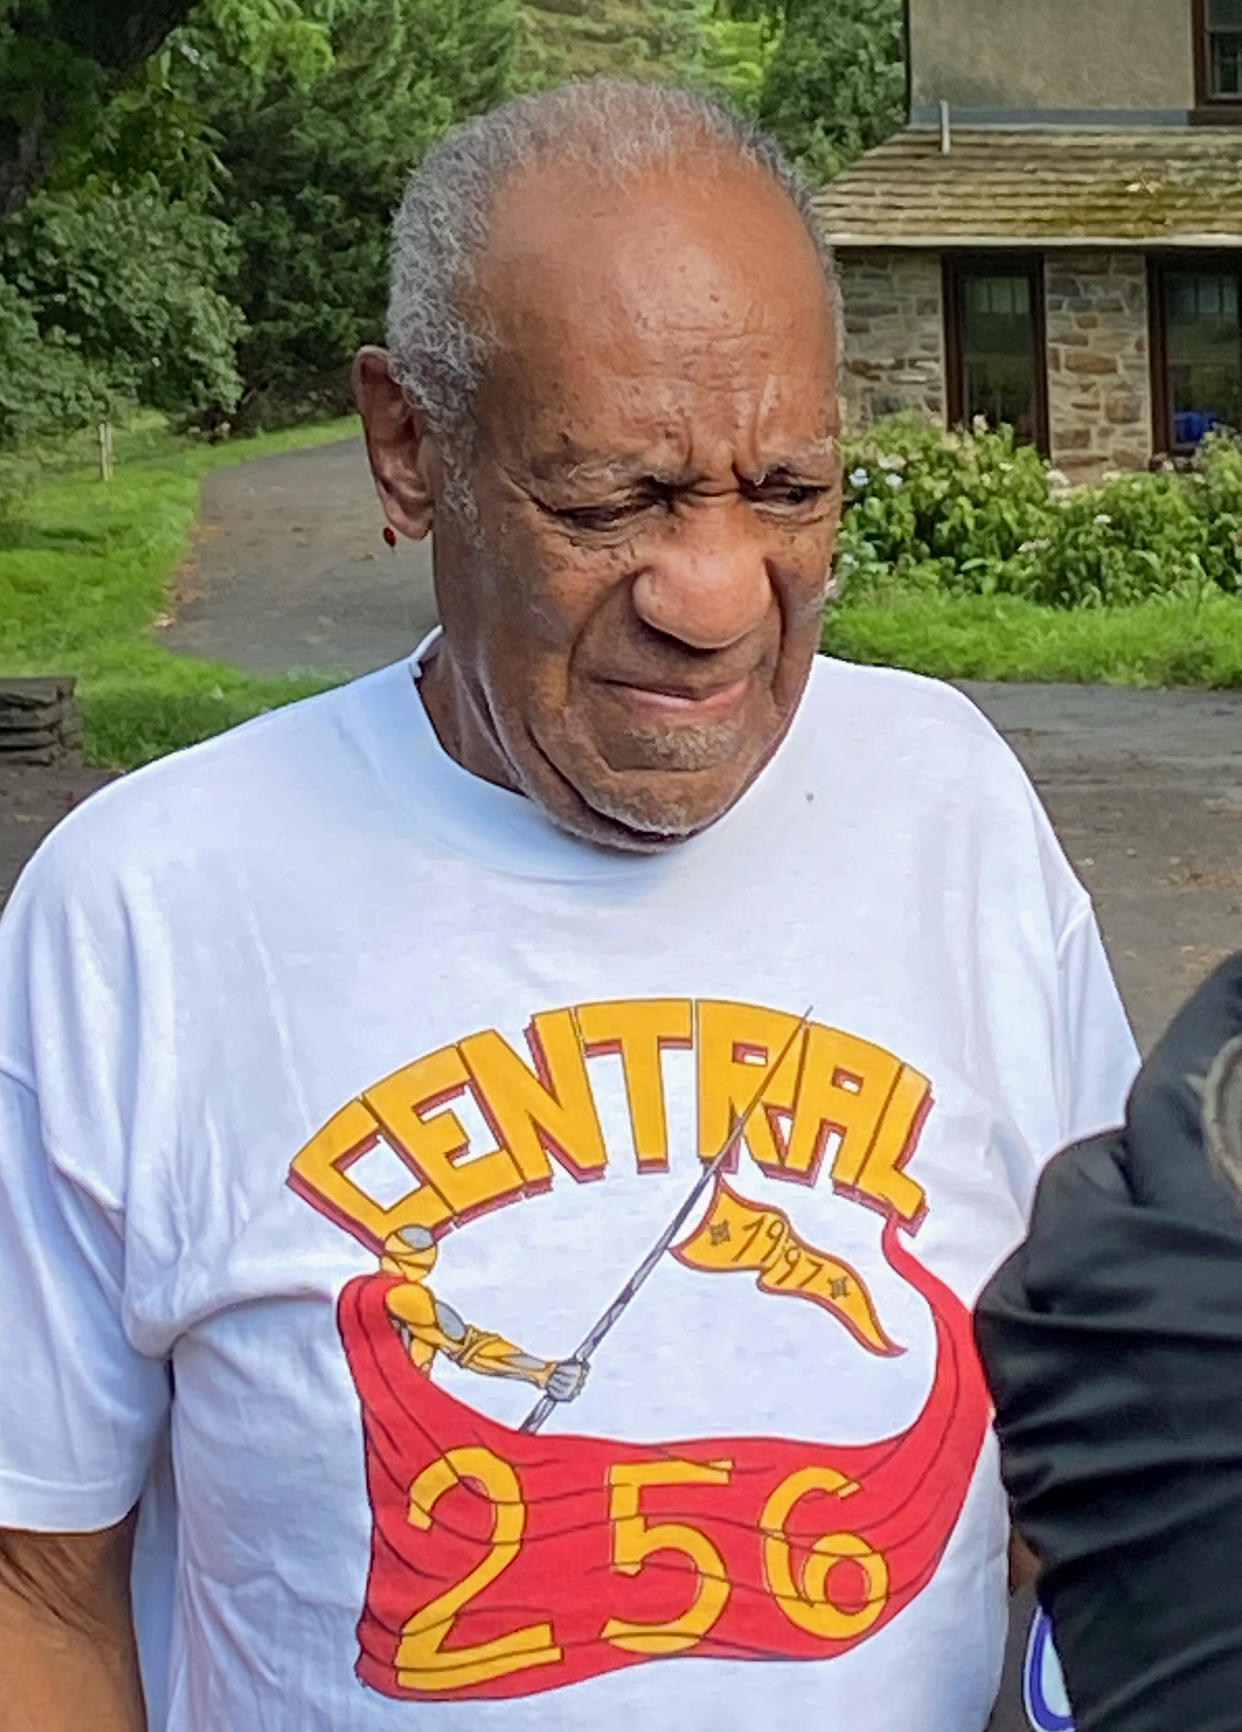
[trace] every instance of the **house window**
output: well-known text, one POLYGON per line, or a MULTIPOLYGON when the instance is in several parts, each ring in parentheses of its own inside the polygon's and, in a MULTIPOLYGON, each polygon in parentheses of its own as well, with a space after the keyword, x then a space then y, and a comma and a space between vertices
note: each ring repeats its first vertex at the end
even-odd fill
POLYGON ((945 265, 946 345, 950 424, 969 425, 979 416, 994 426, 1006 423, 1013 427, 1018 440, 1047 451, 1047 391, 1044 327, 1043 264, 1040 255, 948 255, 945 265))
POLYGON ((1234 109, 1242 113, 1242 0, 1194 0, 1193 10, 1196 39, 1196 77, 1199 118, 1209 118, 1216 121, 1237 119, 1234 109))
POLYGON ((1193 450, 1207 433, 1218 427, 1242 428, 1242 262, 1232 260, 1159 262, 1153 268, 1153 352, 1157 425, 1156 446, 1175 453, 1193 450))

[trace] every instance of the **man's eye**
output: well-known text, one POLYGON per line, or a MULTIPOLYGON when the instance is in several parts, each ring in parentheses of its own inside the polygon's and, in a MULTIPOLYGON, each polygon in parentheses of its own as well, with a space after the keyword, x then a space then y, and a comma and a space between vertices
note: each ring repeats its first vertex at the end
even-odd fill
POLYGON ((587 530, 604 531, 622 526, 644 510, 647 502, 631 500, 613 504, 585 507, 561 508, 556 515, 576 528, 587 530))
POLYGON ((830 490, 826 486, 810 484, 784 483, 761 483, 753 489, 751 496, 758 504, 794 511, 812 507, 824 498, 830 490))

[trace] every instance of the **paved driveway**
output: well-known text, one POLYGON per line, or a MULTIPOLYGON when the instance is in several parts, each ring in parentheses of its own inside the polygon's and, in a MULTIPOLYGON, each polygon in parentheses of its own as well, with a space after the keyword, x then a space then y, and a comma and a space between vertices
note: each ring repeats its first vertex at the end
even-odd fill
POLYGON ((178 602, 172 622, 154 635, 174 651, 223 660, 259 674, 309 667, 356 675, 400 658, 435 624, 429 545, 403 542, 393 551, 382 541, 383 516, 369 474, 360 437, 300 452, 292 452, 217 471, 205 479, 196 547, 175 581, 178 602))

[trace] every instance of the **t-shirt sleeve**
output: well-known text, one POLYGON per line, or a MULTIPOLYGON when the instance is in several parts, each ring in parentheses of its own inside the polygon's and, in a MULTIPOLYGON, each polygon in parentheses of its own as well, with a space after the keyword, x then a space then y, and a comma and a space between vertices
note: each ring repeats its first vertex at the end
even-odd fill
POLYGON ((1061 1144, 1065 1144, 1122 1123, 1126 1098, 1138 1067, 1138 1054, 1090 902, 1084 900, 1063 931, 1058 948, 1061 1042, 1060 1069, 1061 1144))
POLYGON ((107 1201, 66 1176, 44 1142, 38 1099, 28 1084, 0 1071, 0 1407, 0 1526, 46 1531, 93 1531, 115 1524, 139 1501, 170 1399, 164 1363, 138 1353, 127 1339, 121 1315, 125 1253, 122 1221, 107 1201))
POLYGON ((169 1373, 164 1359, 141 1351, 135 1337, 135 1271, 142 1258, 133 1227, 135 1122, 153 1091, 136 1066, 140 961, 125 892, 73 815, 34 856, 0 919, 0 1525, 47 1531, 95 1531, 119 1522, 140 1498, 169 1410, 169 1373))

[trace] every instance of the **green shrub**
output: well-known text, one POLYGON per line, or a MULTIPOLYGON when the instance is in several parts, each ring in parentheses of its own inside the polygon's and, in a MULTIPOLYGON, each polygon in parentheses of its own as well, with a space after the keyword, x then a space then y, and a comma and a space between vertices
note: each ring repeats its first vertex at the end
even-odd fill
POLYGON ((1242 591, 1242 445, 1221 434, 1207 440, 1187 472, 1117 473, 1097 486, 1074 488, 1032 448, 1016 446, 1010 429, 944 433, 915 416, 889 419, 846 444, 846 503, 839 544, 838 577, 857 598, 874 599, 893 589, 981 595, 1011 595, 1058 607, 1127 605, 1166 593, 1193 593, 1206 587, 1242 591))
POLYGON ((1065 497, 1047 535, 1049 545, 1030 561, 1027 582, 1020 592, 1035 600, 1059 606, 1128 604, 1169 589, 1207 581, 1202 556, 1206 546, 1203 520, 1194 512, 1183 477, 1173 473, 1139 473, 1123 475, 1065 497))
MULTIPOLYGON (((65 376, 57 387, 66 398, 89 389, 179 414, 230 410, 241 393, 234 352, 244 321, 219 286, 235 261, 235 245, 224 223, 164 194, 151 177, 134 187, 117 191, 91 186, 64 193, 42 192, 5 225, 0 241, 0 268, 21 304, 10 303, 10 316, 33 321, 42 344, 65 376)), ((65 414, 51 418, 63 425, 82 425, 76 401, 67 401, 65 414)))
POLYGON ((1047 467, 1031 447, 1016 447, 1011 430, 947 435, 913 414, 884 421, 846 446, 846 510, 842 526, 840 570, 874 582, 887 580, 984 594, 1020 589, 1026 580, 1026 549, 1044 535, 1052 520, 1052 490, 1047 467))
POLYGON ((63 329, 42 332, 31 303, 18 286, 0 275, 0 449, 8 449, 52 430, 82 427, 109 414, 117 400, 104 371, 84 356, 79 345, 63 329))
POLYGON ((1188 486, 1188 496, 1193 509, 1202 522, 1205 542, 1201 555, 1207 578, 1233 594, 1242 589, 1242 444, 1229 436, 1213 434, 1205 441, 1196 458, 1188 486))

